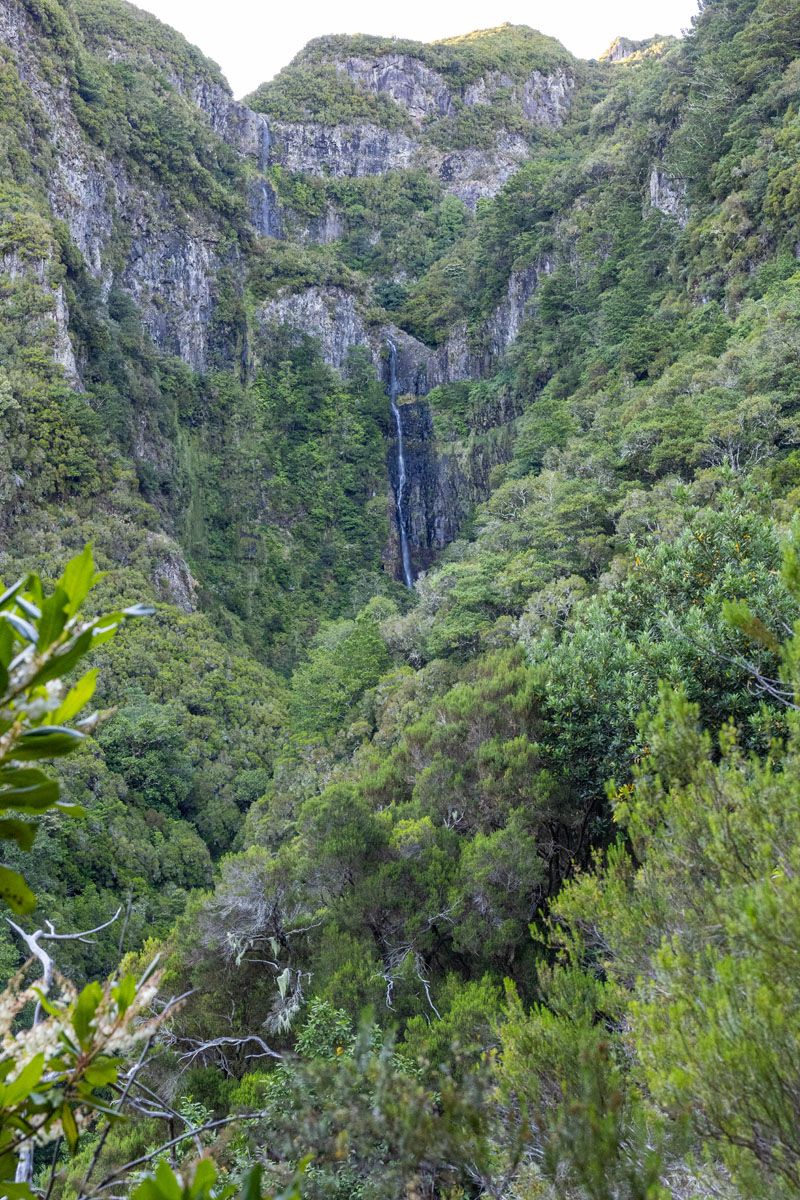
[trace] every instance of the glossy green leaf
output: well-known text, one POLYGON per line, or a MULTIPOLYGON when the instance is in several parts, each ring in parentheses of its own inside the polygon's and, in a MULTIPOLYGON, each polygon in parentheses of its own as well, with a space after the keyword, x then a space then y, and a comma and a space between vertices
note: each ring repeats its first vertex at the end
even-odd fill
POLYGON ((14 841, 24 851, 30 851, 36 834, 36 826, 28 822, 13 818, 0 819, 0 841, 14 841))
POLYGON ((14 1106, 31 1094, 41 1080, 44 1070, 45 1062, 44 1055, 40 1053, 35 1056, 19 1073, 14 1080, 4 1085, 0 1093, 0 1103, 6 1108, 14 1106))
POLYGON ((66 801, 59 800, 55 806, 58 811, 72 817, 86 817, 87 809, 82 805, 66 801))
POLYGON ((4 901, 15 913, 22 913, 29 912, 35 905, 35 896, 19 873, 4 866, 0 866, 0 900, 4 901))
POLYGON ((105 1087, 115 1082, 118 1076, 121 1060, 114 1058, 97 1059, 86 1070, 84 1076, 85 1080, 92 1088, 105 1087))
POLYGON ((190 1197, 200 1197, 210 1194, 217 1179, 217 1169, 211 1159, 203 1158, 197 1164, 189 1190, 190 1197))
POLYGON ((0 697, 4 694, 7 688, 9 679, 8 666, 14 656, 14 640, 11 628, 6 622, 0 621, 0 697))
POLYGON ((41 611, 38 606, 26 597, 23 593, 18 593, 15 599, 15 605, 28 617, 33 621, 38 621, 42 615, 41 611))
POLYGON ((153 1182, 157 1189, 156 1195, 164 1200, 182 1200, 183 1190, 173 1171, 165 1162, 158 1164, 153 1182))
POLYGON ((261 1200, 261 1194, 262 1176, 263 1172, 260 1164, 256 1164, 247 1174, 244 1179, 239 1194, 240 1200, 261 1200))
POLYGON ((65 1138, 69 1148, 72 1152, 76 1148, 79 1136, 77 1127, 73 1113, 68 1104, 64 1103, 60 1111, 61 1120, 65 1138))
POLYGON ((103 990, 99 983, 93 981, 85 986, 77 999, 72 1016, 72 1022, 76 1035, 83 1046, 91 1040, 92 1032, 91 1024, 103 995, 103 990))
POLYGON ((93 643, 92 630, 86 630, 50 656, 40 669, 31 680, 32 685, 40 685, 56 678, 64 678, 88 652, 93 643))
POLYGON ((39 1004, 46 1013, 51 1016, 59 1016, 61 1011, 57 1005, 52 1002, 44 991, 39 987, 33 984, 33 990, 37 996, 39 1004))
POLYGON ((91 699, 96 689, 98 673, 97 669, 91 669, 85 673, 69 691, 58 709, 54 714, 54 720, 60 723, 68 721, 75 717, 91 699))
POLYGON ((92 647, 94 648, 105 643, 113 638, 124 618, 122 613, 117 612, 110 614, 92 628, 92 647))
POLYGON ((119 983, 113 986, 112 991, 112 995, 120 1012, 123 1013, 127 1011, 134 999, 136 994, 136 979, 131 975, 127 975, 121 979, 119 983))
POLYGON ((0 610, 7 608, 13 601, 15 597, 23 587, 25 581, 25 577, 21 577, 12 585, 4 591, 0 597, 0 610))
POLYGON ((2 1186, 2 1190, 3 1196, 10 1200, 40 1200, 39 1195, 33 1191, 29 1185, 24 1183, 11 1183, 3 1179, 2 1186))
POLYGON ((38 633, 37 648, 41 651, 45 650, 53 644, 62 634, 68 619, 68 596, 62 587, 57 586, 52 594, 43 603, 41 615, 38 625, 38 633))
POLYGON ((28 641, 35 644, 37 640, 38 634, 36 628, 28 621, 11 611, 0 612, 0 618, 9 624, 19 636, 28 641))
POLYGON ((57 782, 50 778, 37 768, 16 767, 7 765, 0 768, 0 808, 14 808, 21 811, 40 812, 54 805, 58 801, 59 790, 57 782))
POLYGON ((84 735, 79 731, 62 726, 43 726, 25 733, 20 737, 13 750, 14 759, 18 761, 30 761, 45 758, 61 757, 72 752, 84 739, 84 735))
POLYGON ((67 565, 58 584, 63 590, 68 598, 67 608, 68 616, 72 617, 77 613, 92 586, 101 577, 95 571, 92 548, 91 544, 87 544, 81 553, 75 556, 67 565))

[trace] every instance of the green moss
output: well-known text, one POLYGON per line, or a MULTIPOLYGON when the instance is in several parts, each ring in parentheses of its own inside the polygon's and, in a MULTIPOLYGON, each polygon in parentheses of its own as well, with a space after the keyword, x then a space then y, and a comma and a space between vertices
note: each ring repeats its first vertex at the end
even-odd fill
POLYGON ((291 122, 313 121, 328 125, 347 125, 368 122, 395 130, 410 128, 410 122, 404 110, 385 95, 373 95, 357 87, 345 73, 326 63, 311 62, 294 64, 280 72, 273 81, 263 85, 245 101, 256 111, 263 112, 277 120, 291 122))
POLYGON ((247 282, 249 291, 255 301, 262 301, 273 297, 282 291, 300 291, 309 286, 336 286, 345 287, 352 291, 364 291, 365 281, 361 279, 341 261, 334 248, 314 245, 302 246, 287 242, 264 242, 253 250, 247 282))
POLYGON ((29 192, 14 186, 0 185, 0 255, 13 255, 18 257, 22 265, 42 263, 53 255, 54 248, 54 237, 51 219, 44 215, 39 205, 29 192))

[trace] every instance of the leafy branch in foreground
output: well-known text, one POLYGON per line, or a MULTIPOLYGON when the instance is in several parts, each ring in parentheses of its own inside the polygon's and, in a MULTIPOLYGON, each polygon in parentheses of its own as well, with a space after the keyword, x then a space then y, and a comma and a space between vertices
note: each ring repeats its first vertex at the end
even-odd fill
MULTIPOLYGON (((35 1147, 56 1143, 46 1194, 50 1195, 57 1177, 58 1150, 62 1142, 73 1155, 82 1134, 99 1115, 110 1124, 121 1119, 123 1104, 156 1032, 176 1005, 155 1006, 160 977, 150 968, 138 983, 131 974, 102 984, 93 980, 79 992, 59 973, 40 940, 84 939, 105 924, 81 934, 57 934, 51 923, 31 935, 13 921, 9 923, 26 944, 32 956, 0 996, 0 1194, 12 1200, 32 1200, 41 1194, 31 1185, 35 1147), (43 973, 37 983, 26 982, 32 961, 40 962, 43 973), (142 1046, 138 1063, 123 1075, 134 1048, 142 1046), (27 1009, 33 1008, 33 1020, 24 1020, 27 1009)), ((82 810, 60 799, 59 783, 31 764, 72 753, 100 721, 101 713, 81 717, 95 691, 98 671, 89 668, 70 687, 65 678, 96 648, 111 639, 125 618, 146 615, 150 610, 140 605, 90 619, 81 617, 81 608, 98 577, 89 545, 68 564, 52 591, 47 591, 35 573, 24 577, 0 595, 0 808, 11 815, 0 818, 0 841, 14 841, 24 852, 32 846, 39 815, 54 808, 75 815, 82 810)), ((163 1162, 152 1178, 138 1179, 137 1200, 201 1200, 231 1197, 241 1189, 220 1179, 215 1165, 204 1158, 185 1179, 163 1162)), ((0 865, 0 897, 17 913, 33 909, 35 897, 19 873, 0 865)), ((241 1186, 243 1200, 260 1198, 260 1169, 255 1168, 241 1186)), ((81 1195, 89 1197, 93 1161, 81 1187, 81 1195)), ((128 1188, 134 1180, 129 1172, 119 1185, 128 1188)))
MULTIPOLYGON (((71 560, 52 591, 47 593, 38 574, 24 576, 0 595, 0 810, 14 814, 0 819, 0 841, 14 841, 23 850, 29 850, 35 837, 38 816, 53 808, 75 815, 82 810, 60 799, 58 783, 31 763, 67 755, 76 749, 101 718, 97 712, 74 722, 95 694, 97 670, 89 669, 70 687, 64 679, 95 649, 112 638, 125 618, 144 615, 152 611, 140 605, 87 620, 80 618, 81 605, 100 576, 96 573, 91 549, 90 545, 71 560)), ((31 910, 35 903, 35 897, 19 873, 0 865, 0 898, 19 914, 31 910)))
POLYGON ((66 979, 57 974, 58 997, 48 996, 37 986, 22 987, 23 970, 0 997, 0 1037, 3 1041, 0 1062, 0 1175, 5 1193, 16 1197, 29 1195, 18 1163, 28 1164, 31 1148, 64 1138, 70 1151, 75 1151, 80 1134, 98 1113, 109 1112, 106 1089, 116 1081, 125 1054, 141 1041, 149 1042, 165 1014, 152 1015, 150 1008, 159 987, 157 975, 138 985, 131 975, 104 985, 89 983, 79 994, 66 979), (40 1003, 48 1017, 28 1028, 13 1030, 22 1011, 31 1001, 40 1003), (16 1176, 17 1186, 10 1192, 8 1181, 16 1176))

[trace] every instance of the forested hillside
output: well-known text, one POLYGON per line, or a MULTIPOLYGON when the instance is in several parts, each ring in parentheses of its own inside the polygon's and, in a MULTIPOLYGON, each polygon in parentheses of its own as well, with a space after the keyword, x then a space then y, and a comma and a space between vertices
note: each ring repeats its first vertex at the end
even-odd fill
MULTIPOLYGON (((236 102, 216 66, 158 21, 121 0, 0 0, 0 805, 42 815, 36 837, 1 823, 6 862, 36 893, 24 929, 91 930, 51 951, 99 1013, 140 1023, 154 1058, 134 1074, 88 1076, 95 1094, 18 1170, 13 1200, 131 1194, 138 1200, 249 1198, 295 1188, 312 1200, 764 1200, 800 1195, 800 4, 796 0, 705 0, 685 38, 618 39, 600 61, 577 61, 561 44, 521 25, 431 43, 333 35, 310 43, 275 79, 236 102), (58 682, 86 654, 100 713, 85 739, 52 746, 61 799, 40 779, 14 783, 45 714, 68 726, 93 694, 58 682), (158 991, 144 983, 136 1001, 90 983, 121 969, 134 979, 159 955, 158 991)), ((0 968, 12 980, 30 949, 15 925, 0 933, 0 968)), ((0 1117, 17 1101, 9 1001, 0 1117)), ((80 999, 73 1018, 81 1071, 93 1054, 80 999)), ((26 908, 18 876, 0 876, 0 896, 26 908)))

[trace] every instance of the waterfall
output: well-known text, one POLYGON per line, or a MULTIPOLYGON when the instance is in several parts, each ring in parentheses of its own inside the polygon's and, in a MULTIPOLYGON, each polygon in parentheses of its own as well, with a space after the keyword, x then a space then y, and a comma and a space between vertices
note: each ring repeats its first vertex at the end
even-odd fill
POLYGON ((397 360, 397 350, 394 342, 388 338, 389 356, 389 394, 391 409, 395 422, 397 434, 397 469, 398 479, 396 491, 396 510, 400 541, 403 576, 406 587, 412 589, 414 580, 407 533, 407 521, 405 507, 405 493, 407 480, 404 447, 404 439, 401 414, 397 401, 399 391, 396 368, 397 360))

